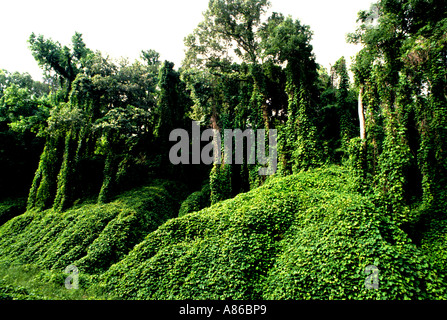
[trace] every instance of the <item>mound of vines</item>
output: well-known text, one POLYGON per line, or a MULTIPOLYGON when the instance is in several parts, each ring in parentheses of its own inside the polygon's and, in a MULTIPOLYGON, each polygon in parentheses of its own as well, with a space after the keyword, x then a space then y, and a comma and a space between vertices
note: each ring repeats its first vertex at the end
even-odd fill
POLYGON ((436 268, 427 260, 425 256, 397 226, 377 212, 369 199, 354 192, 355 187, 346 171, 338 167, 329 167, 282 178, 273 179, 261 187, 199 211, 169 221, 150 234, 123 259, 114 265, 98 279, 100 290, 110 297, 125 299, 420 299, 445 297, 444 283, 436 268), (369 289, 364 284, 368 276, 364 271, 371 264, 379 269, 379 290, 369 289))
POLYGON ((112 264, 120 260, 138 243, 149 233, 167 220, 177 216, 179 208, 178 204, 185 196, 184 191, 176 184, 168 181, 156 180, 150 185, 124 193, 108 204, 83 204, 64 212, 60 212, 50 209, 43 211, 29 211, 10 220, 0 228, 0 263, 10 265, 32 264, 47 269, 63 271, 67 266, 72 264, 78 267, 81 273, 87 273, 92 274, 104 271, 112 264))

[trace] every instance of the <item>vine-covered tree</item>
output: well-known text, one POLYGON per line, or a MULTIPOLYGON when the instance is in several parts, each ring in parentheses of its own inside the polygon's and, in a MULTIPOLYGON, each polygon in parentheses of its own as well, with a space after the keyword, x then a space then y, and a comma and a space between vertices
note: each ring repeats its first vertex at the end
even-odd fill
MULTIPOLYGON (((423 208, 435 211, 446 206, 446 151, 445 141, 447 85, 446 40, 446 26, 447 4, 443 1, 412 1, 380 0, 375 6, 376 10, 364 11, 359 14, 360 28, 350 37, 351 41, 364 44, 364 48, 357 56, 353 69, 360 92, 366 120, 365 126, 367 158, 365 169, 372 175, 376 191, 382 204, 393 218, 400 223, 411 221, 410 208, 423 203, 423 208), (376 22, 371 25, 372 17, 375 12, 379 13, 376 22)), ((370 183, 364 180, 365 185, 370 183)))
POLYGON ((160 69, 159 54, 152 50, 141 52, 144 63, 137 61, 131 64, 124 60, 116 63, 98 53, 94 53, 85 46, 80 35, 76 33, 72 40, 71 48, 61 46, 53 41, 32 35, 30 41, 34 56, 45 70, 55 72, 61 80, 63 99, 56 99, 51 109, 44 134, 46 139, 46 143, 28 198, 28 208, 44 208, 53 207, 60 210, 67 208, 77 199, 97 194, 100 202, 108 201, 113 194, 126 186, 141 182, 147 175, 147 167, 159 150, 153 146, 161 145, 156 139, 164 140, 166 131, 178 125, 185 112, 185 101, 181 101, 169 90, 173 85, 180 98, 184 93, 178 75, 172 68, 171 64, 167 63, 160 69))

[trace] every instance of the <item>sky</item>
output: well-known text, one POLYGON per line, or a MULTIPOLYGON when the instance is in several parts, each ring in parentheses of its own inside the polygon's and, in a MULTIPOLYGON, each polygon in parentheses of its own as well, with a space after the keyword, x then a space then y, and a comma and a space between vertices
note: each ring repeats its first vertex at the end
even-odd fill
MULTIPOLYGON (((173 61, 178 68, 184 56, 183 39, 194 30, 203 18, 202 14, 207 8, 209 0, 79 0, 75 1, 59 0, 19 0, 9 1, 3 0, 0 9, 0 68, 10 71, 29 72, 36 81, 42 79, 42 72, 29 50, 27 41, 31 33, 40 34, 59 42, 63 45, 69 45, 72 37, 76 31, 82 33, 84 41, 90 49, 97 50, 114 58, 127 57, 132 61, 140 56, 141 50, 153 49, 160 53, 161 60, 173 61)), ((348 61, 361 48, 346 43, 346 34, 356 30, 357 11, 367 10, 374 0, 270 0, 272 5, 270 11, 280 12, 310 26, 314 33, 312 42, 317 62, 328 68, 344 55, 348 61)))

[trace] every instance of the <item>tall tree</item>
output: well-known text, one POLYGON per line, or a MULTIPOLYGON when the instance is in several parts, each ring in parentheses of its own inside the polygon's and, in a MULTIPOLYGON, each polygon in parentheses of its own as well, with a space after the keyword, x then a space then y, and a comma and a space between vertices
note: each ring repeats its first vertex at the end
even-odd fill
POLYGON ((205 65, 211 66, 220 61, 232 61, 236 56, 246 62, 253 63, 259 62, 260 54, 259 40, 256 34, 261 25, 261 18, 266 12, 270 4, 268 0, 210 0, 208 9, 204 14, 204 19, 192 34, 185 38, 185 43, 188 49, 185 58, 184 65, 190 67, 199 67, 205 65))
POLYGON ((435 209, 441 204, 445 204, 446 158, 444 140, 437 139, 445 134, 443 130, 447 121, 443 115, 446 103, 446 44, 445 39, 447 8, 445 1, 435 1, 429 2, 421 0, 410 1, 382 0, 375 5, 376 10, 364 11, 359 13, 360 26, 356 33, 351 35, 351 41, 364 44, 364 48, 358 55, 353 69, 356 75, 356 83, 364 90, 366 121, 366 139, 368 144, 373 146, 372 153, 368 150, 371 167, 377 167, 374 171, 377 192, 393 218, 401 224, 411 220, 409 205, 422 201, 425 207, 435 209), (368 23, 376 13, 378 18, 375 24, 368 23), (384 132, 381 137, 379 127, 384 132))
POLYGON ((287 109, 288 118, 281 142, 284 159, 281 162, 286 173, 298 171, 319 165, 322 159, 317 140, 316 113, 318 95, 317 84, 318 75, 317 67, 310 43, 312 35, 309 26, 301 24, 299 20, 293 21, 290 17, 285 19, 275 13, 270 20, 265 24, 262 32, 265 54, 275 61, 280 64, 286 64, 285 73, 287 78, 286 91, 289 101, 287 109), (289 161, 293 166, 288 166, 289 161))

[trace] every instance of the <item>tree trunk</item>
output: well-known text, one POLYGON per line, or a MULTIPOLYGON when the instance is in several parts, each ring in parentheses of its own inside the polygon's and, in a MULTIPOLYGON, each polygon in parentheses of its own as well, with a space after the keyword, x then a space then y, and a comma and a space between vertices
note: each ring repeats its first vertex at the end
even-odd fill
POLYGON ((363 94, 363 90, 364 90, 363 86, 360 86, 358 102, 358 109, 360 125, 360 137, 363 141, 364 140, 366 136, 365 123, 365 119, 363 103, 362 98, 363 94))

